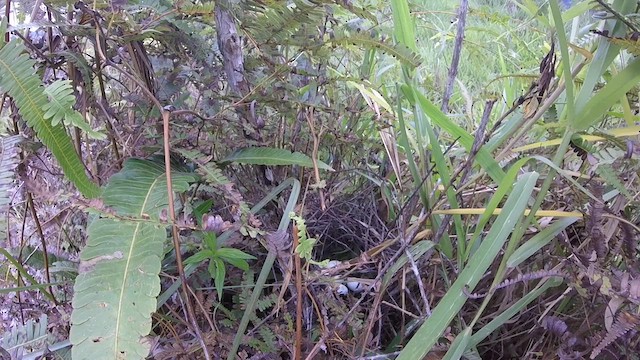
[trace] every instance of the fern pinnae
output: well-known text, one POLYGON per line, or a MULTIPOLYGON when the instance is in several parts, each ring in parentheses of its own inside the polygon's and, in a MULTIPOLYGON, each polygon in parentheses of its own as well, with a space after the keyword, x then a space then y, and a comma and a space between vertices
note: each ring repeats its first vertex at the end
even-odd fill
POLYGON ((590 359, 595 359, 604 349, 634 328, 640 325, 640 316, 626 312, 622 312, 617 316, 616 320, 609 331, 607 331, 606 335, 593 350, 590 356, 590 359))
POLYGON ((413 68, 418 67, 421 62, 420 57, 408 48, 400 44, 394 44, 390 42, 377 39, 364 33, 338 38, 329 41, 330 44, 348 45, 360 45, 369 48, 374 48, 379 49, 385 53, 392 56, 403 63, 413 68))
POLYGON ((11 137, 0 138, 0 241, 2 241, 5 236, 4 231, 6 227, 6 214, 10 200, 10 190, 11 190, 14 177, 14 171, 20 161, 18 154, 18 144, 23 140, 22 136, 9 136, 11 137))
POLYGON ((46 118, 43 108, 48 102, 42 83, 36 75, 34 68, 35 61, 30 59, 23 44, 14 39, 0 48, 0 88, 8 92, 15 102, 21 115, 29 126, 34 129, 40 139, 55 156, 66 176, 78 189, 83 195, 90 198, 98 196, 100 192, 99 188, 86 176, 83 163, 75 151, 71 140, 62 125, 53 126, 46 118))

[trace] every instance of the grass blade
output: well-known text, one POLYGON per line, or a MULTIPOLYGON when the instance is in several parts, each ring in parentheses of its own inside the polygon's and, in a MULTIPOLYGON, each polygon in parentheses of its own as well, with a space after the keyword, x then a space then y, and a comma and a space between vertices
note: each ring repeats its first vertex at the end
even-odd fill
POLYGON ((485 272, 498 255, 504 243, 522 216, 538 177, 538 173, 526 173, 516 183, 513 191, 506 201, 504 208, 508 210, 498 216, 485 239, 471 259, 468 266, 463 270, 458 278, 440 301, 434 310, 432 315, 419 329, 401 352, 397 360, 411 360, 423 358, 437 341, 449 324, 458 313, 468 298, 462 290, 466 288, 473 290, 485 272))

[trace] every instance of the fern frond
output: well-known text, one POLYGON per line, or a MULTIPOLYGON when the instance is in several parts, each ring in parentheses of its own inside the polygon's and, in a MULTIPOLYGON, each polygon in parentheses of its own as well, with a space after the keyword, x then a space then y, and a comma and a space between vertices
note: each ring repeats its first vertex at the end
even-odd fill
POLYGON ((45 112, 43 108, 48 102, 43 86, 34 69, 35 62, 26 54, 24 45, 17 40, 12 40, 0 49, 0 88, 8 93, 14 99, 20 114, 29 126, 34 129, 38 136, 57 159, 65 175, 78 189, 83 195, 89 198, 96 197, 100 192, 99 188, 91 182, 85 172, 84 166, 74 149, 71 140, 62 125, 55 126, 45 119, 45 112))
POLYGON ((214 13, 214 8, 215 2, 210 2, 198 4, 187 2, 178 6, 178 11, 184 15, 191 16, 199 16, 212 17, 214 13))
POLYGON ((36 321, 30 319, 23 325, 19 323, 9 329, 6 333, 2 334, 2 338, 0 338, 0 346, 9 352, 11 359, 21 359, 30 352, 44 349, 48 342, 48 319, 46 314, 41 314, 40 318, 36 321))
POLYGON ((366 48, 377 49, 387 54, 392 56, 405 64, 414 68, 420 66, 421 60, 419 56, 408 48, 400 44, 394 44, 389 41, 385 41, 377 39, 365 33, 360 33, 354 35, 333 39, 329 41, 330 44, 334 44, 346 46, 352 45, 364 47, 366 48))
POLYGON ((76 100, 70 80, 57 80, 45 88, 45 91, 48 96, 50 101, 43 106, 44 116, 45 120, 50 120, 53 126, 57 126, 62 121, 65 125, 77 127, 87 133, 88 136, 95 139, 106 139, 105 134, 94 131, 81 115, 81 114, 72 108, 76 100))
POLYGON ((293 37, 300 32, 301 28, 306 24, 311 24, 323 16, 325 12, 323 7, 327 2, 320 0, 294 0, 291 2, 284 2, 263 7, 255 6, 253 10, 259 12, 259 16, 253 21, 247 25, 252 31, 253 36, 260 42, 271 42, 277 44, 289 44, 293 37))
POLYGON ((269 295, 259 298, 256 304, 256 309, 261 312, 263 312, 267 310, 273 306, 276 302, 278 297, 277 294, 273 293, 269 295))
POLYGON ((249 207, 242 195, 235 187, 234 183, 229 180, 216 165, 199 152, 180 149, 176 151, 187 159, 195 163, 199 166, 196 172, 202 176, 206 182, 219 192, 223 196, 228 200, 237 205, 238 205, 238 209, 243 220, 246 223, 248 219, 252 217, 249 207))
POLYGON ((8 209, 8 205, 10 202, 10 190, 11 190, 14 178, 14 171, 19 163, 18 150, 18 144, 24 139, 20 136, 9 136, 11 137, 0 138, 0 241, 5 240, 6 218, 5 214, 8 209))
POLYGON ((86 89, 93 89, 93 75, 92 68, 82 54, 76 52, 70 51, 60 51, 55 54, 62 57, 69 63, 73 64, 80 73, 86 89))
POLYGON ((199 165, 199 173, 203 176, 206 181, 212 185, 217 186, 230 184, 231 182, 213 162, 203 154, 199 152, 194 150, 180 149, 175 149, 178 153, 188 160, 199 165))
POLYGON ((624 335, 632 329, 640 325, 640 316, 626 312, 622 312, 617 316, 616 320, 606 335, 593 350, 590 356, 590 359, 594 359, 608 346, 624 335))
POLYGON ((606 183, 612 186, 622 194, 628 199, 633 199, 634 197, 624 184, 620 179, 612 165, 608 164, 600 164, 595 171, 606 183))

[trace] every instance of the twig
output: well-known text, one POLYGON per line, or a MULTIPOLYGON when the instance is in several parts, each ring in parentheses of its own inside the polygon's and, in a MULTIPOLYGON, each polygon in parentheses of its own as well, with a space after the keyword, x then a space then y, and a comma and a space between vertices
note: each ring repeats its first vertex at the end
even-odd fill
MULTIPOLYGON (((171 173, 171 160, 169 136, 169 128, 170 112, 162 109, 163 129, 164 155, 167 185, 168 205, 169 215, 171 220, 172 236, 176 259, 176 264, 181 281, 182 288, 185 298, 184 300, 189 318, 189 319, 204 353, 205 359, 210 360, 211 358, 197 321, 190 299, 186 276, 184 272, 184 268, 180 248, 180 243, 178 230, 175 213, 171 173)), ((158 102, 157 98, 155 101, 158 102)))
POLYGON ((296 308, 296 336, 294 348, 294 360, 301 360, 302 351, 302 310, 303 296, 302 287, 301 264, 300 254, 295 251, 299 244, 298 229, 294 223, 293 228, 293 242, 292 251, 294 259, 296 277, 295 275, 297 297, 296 308))
POLYGON ((318 155, 320 139, 322 135, 323 131, 322 124, 320 130, 317 134, 314 128, 315 124, 315 120, 313 114, 313 108, 307 110, 306 118, 309 125, 310 131, 313 138, 313 145, 312 158, 315 178, 316 184, 320 199, 320 203, 322 211, 326 211, 326 205, 323 188, 321 186, 321 180, 319 172, 318 163, 318 155))
MULTIPOLYGON (((418 219, 411 227, 406 235, 401 241, 401 246, 395 253, 386 263, 373 281, 371 285, 365 289, 360 298, 337 324, 332 329, 337 329, 344 325, 353 314, 359 307, 362 302, 367 298, 367 294, 371 293, 378 285, 384 275, 395 262, 404 252, 407 247, 411 244, 411 239, 415 236, 422 225, 431 214, 431 210, 423 210, 418 219)), ((327 329, 318 340, 310 352, 305 359, 310 360, 314 359, 319 350, 325 343, 331 332, 331 330, 327 329)), ((384 289, 379 289, 378 294, 382 293, 384 289)))
POLYGON ((450 97, 453 91, 454 82, 457 75, 459 62, 463 43, 466 21, 466 17, 468 10, 468 0, 461 0, 461 1, 457 16, 457 25, 455 41, 451 66, 449 70, 447 83, 446 85, 441 109, 443 113, 447 114, 450 97))
MULTIPOLYGON (((31 193, 27 191, 27 205, 30 209, 33 220, 36 226, 36 230, 41 241, 41 243, 44 261, 44 266, 47 283, 51 284, 51 278, 49 268, 49 260, 48 253, 46 245, 46 241, 37 213, 31 193)), ((51 285, 49 285, 49 291, 51 298, 55 305, 59 305, 54 295, 53 290, 51 285)))

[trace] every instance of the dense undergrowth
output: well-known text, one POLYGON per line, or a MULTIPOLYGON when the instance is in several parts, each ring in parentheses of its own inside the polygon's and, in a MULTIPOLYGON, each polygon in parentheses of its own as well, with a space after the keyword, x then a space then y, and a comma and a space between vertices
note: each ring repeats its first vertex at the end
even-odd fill
POLYGON ((638 102, 640 71, 636 1, 475 1, 445 2, 294 0, 197 2, 144 0, 132 2, 6 2, 0 44, 0 89, 3 93, 0 147, 0 222, 2 289, 0 358, 50 358, 259 359, 459 359, 582 359, 637 359, 640 352, 640 306, 638 175, 638 102))

